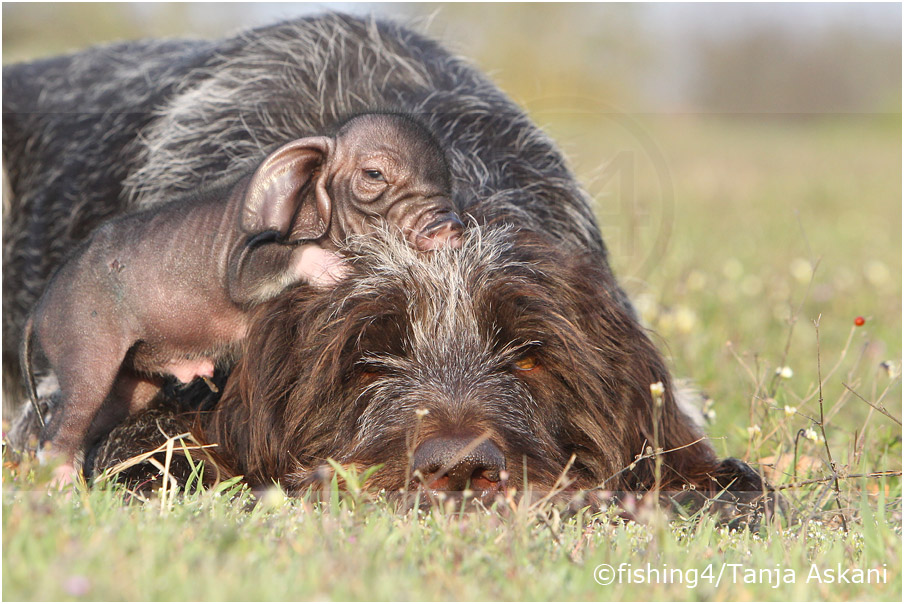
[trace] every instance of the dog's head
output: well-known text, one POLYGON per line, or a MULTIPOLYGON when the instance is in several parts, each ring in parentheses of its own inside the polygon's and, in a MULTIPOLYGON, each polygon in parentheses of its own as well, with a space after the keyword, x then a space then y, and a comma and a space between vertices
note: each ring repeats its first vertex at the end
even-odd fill
POLYGON ((565 252, 533 233, 502 228, 472 228, 462 248, 420 253, 391 237, 361 239, 353 245, 352 275, 330 292, 302 286, 258 312, 241 359, 212 418, 210 436, 220 443, 226 458, 253 483, 266 484, 277 479, 290 490, 311 483, 327 459, 363 467, 383 464, 371 481, 374 487, 396 490, 421 482, 435 489, 496 491, 502 486, 550 488, 565 470, 574 487, 617 489, 649 487, 654 478, 647 448, 658 444, 665 452, 662 483, 693 482, 712 455, 674 404, 668 374, 659 355, 639 325, 607 267, 597 257, 565 252), (662 382, 664 391, 657 406, 649 386, 662 382))

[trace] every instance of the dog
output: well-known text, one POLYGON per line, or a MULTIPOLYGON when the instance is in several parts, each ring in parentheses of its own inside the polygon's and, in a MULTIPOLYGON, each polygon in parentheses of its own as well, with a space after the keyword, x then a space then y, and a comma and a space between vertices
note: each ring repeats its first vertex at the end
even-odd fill
MULTIPOLYGON (((4 291, 15 293, 4 303, 5 335, 13 334, 61 255, 85 230, 110 215, 152 206, 211 177, 246 170, 283 142, 327 130, 350 114, 383 109, 416 115, 446 151, 455 205, 471 220, 460 248, 423 255, 383 237, 377 246, 355 241, 343 253, 353 258, 350 276, 330 292, 299 286, 257 309, 243 352, 213 408, 184 418, 199 440, 215 444, 222 466, 259 488, 277 481, 295 491, 313 482, 328 458, 358 466, 383 465, 371 479, 375 488, 405 489, 414 477, 430 491, 476 490, 482 498, 509 488, 551 488, 563 474, 571 487, 604 490, 695 489, 712 495, 727 489, 761 494, 767 486, 745 463, 718 459, 696 425, 679 409, 670 373, 613 276, 589 199, 552 141, 485 76, 432 41, 392 22, 331 14, 285 22, 216 42, 128 43, 4 71, 4 146, 14 198, 10 226, 4 230, 4 291), (107 111, 73 120, 49 111, 70 100, 107 111), (66 72, 66 90, 53 79, 66 72)), ((161 419, 182 412, 169 401, 113 431, 96 449, 95 470, 132 452, 161 419)))

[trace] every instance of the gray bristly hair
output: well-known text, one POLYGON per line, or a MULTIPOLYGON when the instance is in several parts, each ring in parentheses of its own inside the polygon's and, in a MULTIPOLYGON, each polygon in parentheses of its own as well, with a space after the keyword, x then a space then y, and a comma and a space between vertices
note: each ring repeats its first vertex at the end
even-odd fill
POLYGON ((290 140, 329 132, 353 114, 383 110, 407 114, 421 122, 443 147, 449 164, 456 206, 484 223, 503 222, 544 232, 565 247, 596 252, 606 263, 606 251, 586 192, 578 185, 556 145, 502 92, 466 60, 452 55, 432 40, 391 21, 329 14, 275 24, 216 41, 185 40, 122 42, 30 64, 3 67, 4 164, 13 196, 4 220, 3 358, 5 390, 19 382, 16 354, 25 317, 63 257, 105 218, 129 210, 153 206, 218 180, 232 180, 252 169, 270 151, 290 140))

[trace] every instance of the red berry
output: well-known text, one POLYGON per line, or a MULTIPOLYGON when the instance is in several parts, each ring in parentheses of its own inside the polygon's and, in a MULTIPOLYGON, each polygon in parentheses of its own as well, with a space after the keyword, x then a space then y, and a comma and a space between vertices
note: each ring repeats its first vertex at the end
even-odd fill
POLYGON ((865 319, 861 316, 859 316, 854 319, 854 324, 857 326, 862 326, 866 323, 865 319))

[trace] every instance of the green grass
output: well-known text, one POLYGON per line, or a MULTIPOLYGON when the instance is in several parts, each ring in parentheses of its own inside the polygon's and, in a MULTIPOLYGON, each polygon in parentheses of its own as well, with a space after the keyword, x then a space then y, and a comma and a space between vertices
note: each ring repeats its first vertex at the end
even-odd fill
POLYGON ((887 517, 869 512, 884 502, 855 501, 854 509, 865 518, 846 533, 819 520, 785 529, 766 525, 758 533, 734 532, 715 526, 712 517, 667 521, 651 515, 645 523, 622 523, 610 515, 585 513, 563 520, 548 506, 462 513, 438 510, 401 513, 385 501, 344 495, 331 503, 315 504, 271 494, 251 512, 247 510, 248 495, 237 488, 189 494, 176 502, 123 505, 120 491, 98 491, 76 494, 68 501, 12 486, 7 471, 3 510, 4 557, 3 584, 5 598, 33 600, 193 600, 424 599, 579 600, 790 599, 813 600, 896 599, 900 591, 900 522, 889 526, 887 517), (682 582, 597 584, 593 572, 603 564, 626 569, 695 572, 682 582), (818 569, 885 569, 884 582, 869 585, 808 583, 811 564, 818 569))
POLYGON ((530 600, 901 600, 901 477, 861 477, 869 473, 901 470, 901 428, 846 388, 901 418, 901 141, 899 116, 828 117, 809 121, 648 116, 614 120, 597 110, 546 112, 527 101, 535 116, 565 147, 580 178, 595 195, 616 270, 668 356, 676 375, 691 379, 712 398, 709 431, 718 452, 758 463, 785 461, 784 467, 764 467, 789 501, 793 514, 756 532, 729 532, 707 517, 665 520, 654 514, 641 523, 625 523, 605 514, 561 518, 552 506, 506 506, 484 513, 404 512, 368 493, 335 493, 322 504, 269 494, 255 510, 248 510, 248 495, 234 486, 124 505, 121 491, 99 490, 66 498, 48 495, 42 468, 6 463, 3 470, 3 596, 9 600, 525 599, 530 600), (600 564, 699 573, 697 581, 597 584, 593 573, 600 564), (806 581, 815 569, 885 569, 884 581, 867 585, 806 581), (621 189, 600 161, 623 152, 633 167, 632 188, 621 189), (820 418, 820 375, 825 436, 840 475, 838 496, 833 490, 820 418), (665 219, 670 233, 664 253, 655 251, 665 219), (839 526, 836 498, 844 509, 848 531, 839 526), (781 366, 794 370, 790 379, 774 376, 781 366), (801 463, 795 476, 790 469, 795 453, 801 463), (867 318, 862 328, 852 324, 857 315, 867 318), (635 247, 627 246, 632 220, 635 247))

